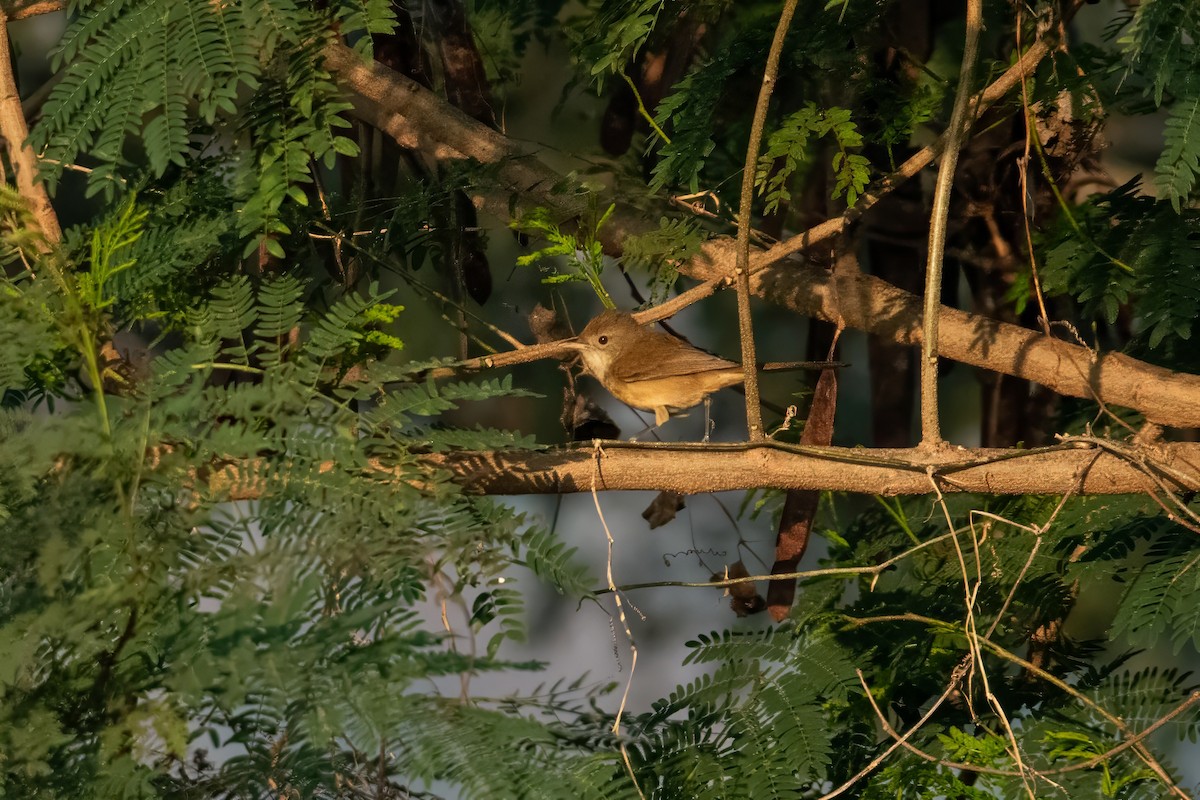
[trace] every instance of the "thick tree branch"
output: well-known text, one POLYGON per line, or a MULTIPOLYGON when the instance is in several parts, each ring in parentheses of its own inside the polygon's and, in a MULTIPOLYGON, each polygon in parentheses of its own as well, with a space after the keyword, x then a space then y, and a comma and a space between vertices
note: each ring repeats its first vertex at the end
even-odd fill
POLYGON ((1081 444, 1028 451, 994 450, 865 450, 850 448, 801 448, 776 445, 638 445, 604 442, 601 450, 583 449, 540 451, 458 452, 424 457, 427 463, 449 470, 468 492, 491 494, 553 494, 591 491, 594 480, 597 490, 655 490, 687 494, 757 488, 842 491, 883 495, 928 494, 932 473, 944 491, 1002 494, 1114 494, 1156 492, 1164 485, 1177 493, 1200 489, 1200 443, 1168 444, 1143 453, 1106 450, 1097 457, 1095 446, 1081 444))
MULTIPOLYGON (((1200 490, 1200 443, 1173 443, 1147 447, 1080 439, 1030 451, 990 449, 876 449, 813 447, 767 443, 686 445, 609 442, 558 450, 459 451, 419 456, 425 464, 444 471, 467 492, 477 494, 558 494, 618 490, 670 491, 685 494, 767 488, 790 490, 827 490, 891 496, 929 494, 931 476, 944 493, 967 492, 991 494, 1096 495, 1151 493, 1177 506, 1168 513, 1191 514, 1178 506, 1176 495, 1200 490)), ((263 473, 261 465, 233 462, 197 479, 234 500, 257 499, 262 494, 255 477, 263 473)), ((381 478, 398 474, 395 466, 373 459, 368 470, 381 478)), ((320 466, 322 471, 340 468, 330 461, 320 466)), ((411 466, 399 470, 409 476, 411 466)))
MULTIPOLYGON (((1152 421, 1175 427, 1200 427, 1200 376, 1180 374, 1118 354, 1099 356, 1084 347, 1048 338, 1037 332, 943 306, 940 310, 939 348, 941 357, 1033 381, 1069 397, 1099 397, 1105 404, 1138 409, 1152 421)), ((586 198, 557 191, 565 178, 530 155, 511 140, 464 115, 423 88, 380 65, 365 65, 351 49, 335 44, 327 49, 327 64, 345 88, 353 93, 356 114, 402 143, 437 158, 468 158, 494 166, 505 191, 476 191, 475 200, 486 209, 507 219, 513 204, 536 203, 574 214, 586 206, 586 198)), ((840 278, 836 293, 828 271, 800 262, 772 263, 785 255, 772 250, 760 253, 752 262, 751 291, 760 297, 797 312, 832 321, 841 318, 847 325, 901 344, 920 344, 921 299, 871 275, 861 274, 840 278)), ((705 283, 688 293, 694 297, 710 294, 735 271, 736 249, 732 238, 717 238, 706 243, 700 255, 681 267, 681 273, 705 283)), ((972 100, 979 111, 1004 94, 1051 49, 1047 42, 1038 42, 1003 76, 972 100)), ((620 253, 625 236, 646 230, 649 224, 637 214, 619 211, 600 232, 610 253, 620 253)), ((809 231, 809 241, 826 238, 845 227, 839 218, 809 231)), ((488 363, 497 367, 530 359, 530 352, 490 356, 488 363)), ((919 157, 926 165, 940 149, 935 146, 919 157)), ((642 319, 663 316, 650 311, 642 319)))

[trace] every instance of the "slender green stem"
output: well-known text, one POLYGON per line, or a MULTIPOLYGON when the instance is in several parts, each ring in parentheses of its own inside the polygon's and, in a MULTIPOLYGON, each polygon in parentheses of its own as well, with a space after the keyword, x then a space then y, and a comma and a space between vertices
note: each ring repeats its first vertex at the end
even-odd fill
POLYGON ((190 365, 191 369, 197 370, 208 369, 222 369, 230 371, 258 375, 266 374, 263 369, 235 363, 225 362, 201 362, 190 365))
POLYGON ((145 454, 149 439, 149 432, 151 413, 151 405, 147 404, 143 420, 141 435, 139 440, 138 457, 128 493, 128 501, 125 508, 126 515, 131 524, 129 529, 133 530, 132 521, 137 494, 139 490, 143 472, 146 462, 145 454))
POLYGON ((1134 269, 1129 265, 1108 252, 1091 236, 1083 229, 1072 212, 1070 205, 1063 196, 1053 176, 1035 125, 1029 124, 1030 138, 1038 155, 1041 170, 1053 195, 1060 209, 1071 228, 1078 236, 1114 265, 1131 275, 1135 273, 1134 269))
POLYGON ((638 107, 639 112, 651 128, 666 144, 670 144, 671 140, 654 119, 644 104, 643 99, 638 90, 633 80, 622 70, 619 74, 625 81, 633 93, 638 107))
POLYGON ((914 544, 921 544, 920 540, 915 534, 908 523, 907 520, 901 512, 902 508, 899 498, 895 498, 896 508, 894 508, 886 499, 879 495, 873 495, 876 502, 881 505, 897 524, 906 534, 914 544))
POLYGON ((86 320, 81 319, 80 323, 81 343, 81 349, 85 367, 93 388, 94 397, 101 423, 102 429, 106 439, 111 440, 112 431, 108 413, 105 393, 103 387, 103 379, 98 360, 96 342, 91 330, 88 326, 86 320))

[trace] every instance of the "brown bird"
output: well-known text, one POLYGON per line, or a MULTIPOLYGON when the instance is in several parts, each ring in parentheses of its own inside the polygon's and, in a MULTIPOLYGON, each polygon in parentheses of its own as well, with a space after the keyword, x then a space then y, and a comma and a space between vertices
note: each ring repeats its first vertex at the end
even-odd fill
POLYGON ((638 324, 628 312, 606 310, 591 320, 575 340, 563 343, 579 353, 586 371, 595 378, 614 396, 633 407, 654 412, 656 426, 668 421, 669 412, 689 408, 698 404, 714 391, 743 382, 744 374, 740 365, 697 349, 673 336, 638 324))

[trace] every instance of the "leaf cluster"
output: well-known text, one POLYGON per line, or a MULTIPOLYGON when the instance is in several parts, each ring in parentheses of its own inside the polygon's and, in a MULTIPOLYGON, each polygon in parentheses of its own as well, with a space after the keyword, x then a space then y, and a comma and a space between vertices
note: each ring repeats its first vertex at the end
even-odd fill
MULTIPOLYGON (((699 3, 687 8, 687 23, 706 30, 703 54, 652 110, 654 134, 646 145, 653 172, 648 186, 652 192, 678 188, 692 193, 719 188, 739 169, 758 87, 761 67, 774 33, 777 3, 699 3)), ((862 154, 849 151, 862 145, 848 110, 834 106, 819 107, 810 98, 820 91, 820 74, 833 69, 862 74, 866 38, 847 47, 846 30, 867 31, 877 24, 884 3, 859 5, 840 12, 804 2, 797 17, 806 21, 789 31, 782 56, 781 79, 773 101, 775 110, 769 122, 771 158, 785 164, 767 189, 768 211, 777 208, 787 194, 787 181, 811 156, 808 139, 829 136, 839 149, 833 157, 835 176, 834 196, 855 199, 868 180, 869 164, 862 154)), ((643 56, 671 51, 673 31, 682 17, 663 14, 660 2, 604 2, 590 9, 576 24, 577 56, 588 77, 602 84, 607 75, 632 80, 626 71, 643 56)))
POLYGON ((785 796, 806 785, 819 785, 833 760, 835 730, 826 723, 830 708, 844 707, 855 673, 848 653, 827 635, 806 635, 767 631, 760 633, 716 632, 691 641, 685 663, 716 664, 713 672, 678 688, 646 714, 630 721, 636 743, 631 747, 635 770, 643 786, 662 787, 666 794, 710 797, 785 796))
POLYGON ((1138 316, 1149 347, 1154 349, 1166 340, 1189 340, 1200 308, 1200 282, 1192 265, 1200 255, 1200 216, 1188 209, 1181 213, 1136 192, 1136 180, 1074 208, 1045 238, 1045 262, 1042 271, 1043 290, 1050 295, 1069 294, 1082 304, 1084 314, 1113 324, 1123 309, 1130 309, 1138 316), (1170 285, 1170 292, 1154 289, 1170 285))
POLYGON ((547 245, 517 258, 517 266, 529 266, 552 258, 562 258, 565 269, 561 271, 556 270, 542 279, 543 284, 554 285, 570 282, 587 282, 606 308, 615 308, 615 303, 600 280, 604 267, 604 253, 598 233, 616 209, 611 203, 603 212, 593 205, 587 219, 581 223, 579 231, 564 231, 548 209, 540 207, 532 209, 513 222, 512 227, 518 231, 535 235, 546 241, 547 245))
POLYGON ((790 198, 789 182, 798 170, 810 163, 812 140, 830 136, 837 148, 831 162, 834 180, 833 199, 845 197, 847 206, 852 207, 870 179, 870 164, 865 156, 848 150, 862 146, 863 141, 848 109, 836 108, 821 110, 811 103, 804 108, 790 115, 769 136, 756 168, 755 183, 766 201, 765 213, 771 213, 790 198))
MULTIPOLYGON (((347 34, 389 31, 395 17, 387 0, 342 0, 328 4, 297 3, 292 0, 248 0, 232 3, 181 3, 170 0, 73 2, 71 22, 52 59, 60 75, 31 134, 31 144, 42 153, 43 177, 52 188, 82 156, 96 163, 88 172, 87 193, 103 192, 107 197, 144 170, 159 178, 170 169, 185 169, 203 151, 224 149, 233 158, 239 178, 239 232, 282 258, 276 236, 290 232, 280 216, 285 201, 305 205, 317 162, 330 166, 335 155, 357 153, 357 144, 334 131, 350 124, 339 115, 348 108, 319 62, 333 24, 347 34), (230 136, 247 137, 253 146, 237 154, 224 146, 230 136)), ((370 36, 363 36, 359 45, 369 49, 370 36)))
POLYGON ((1155 106, 1163 106, 1165 96, 1171 98, 1165 128, 1165 145, 1156 164, 1156 184, 1162 195, 1168 199, 1176 212, 1180 211, 1194 189, 1200 173, 1200 81, 1196 78, 1200 67, 1200 48, 1197 37, 1200 32, 1200 12, 1195 5, 1184 0, 1153 0, 1138 6, 1120 42, 1129 72, 1134 72, 1145 79, 1145 94, 1153 100, 1155 106))

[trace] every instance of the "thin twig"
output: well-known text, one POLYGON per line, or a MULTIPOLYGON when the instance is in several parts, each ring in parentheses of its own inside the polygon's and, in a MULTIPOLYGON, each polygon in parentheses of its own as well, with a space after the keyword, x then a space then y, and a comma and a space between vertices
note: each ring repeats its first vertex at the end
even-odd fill
MULTIPOLYGON (((868 566, 858 567, 824 568, 786 573, 751 575, 714 581, 699 582, 667 581, 648 582, 618 586, 615 590, 626 591, 644 588, 675 587, 698 588, 706 587, 724 588, 743 583, 778 580, 797 580, 815 577, 836 576, 852 577, 865 576, 877 576, 901 561, 928 547, 942 542, 957 535, 959 531, 951 531, 920 543, 880 563, 868 566)), ((593 594, 598 595, 608 593, 610 589, 605 588, 594 590, 593 594)))
POLYGON ((636 101, 638 108, 640 114, 654 132, 667 144, 671 144, 671 140, 656 122, 653 116, 648 110, 644 103, 643 99, 633 79, 622 70, 619 74, 625 81, 632 92, 636 101))
MULTIPOLYGON (((1032 564, 1040 548, 1043 533, 1047 532, 1054 521, 1070 498, 1079 492, 1087 472, 1093 467, 1100 456, 1101 451, 1097 450, 1092 460, 1080 469, 1076 483, 1072 490, 1063 494, 1047 521, 1035 529, 1007 520, 996 518, 1006 523, 1033 533, 1035 537, 1034 544, 1026 561, 1013 583, 1007 596, 1000 609, 996 614, 984 637, 990 639, 1013 601, 1019 587, 1032 564)), ((994 516, 981 511, 981 515, 994 516)), ((972 511, 972 517, 977 513, 972 511)))
POLYGON ((865 695, 885 733, 900 743, 902 747, 911 753, 925 760, 945 767, 961 769, 1002 776, 1018 776, 1015 771, 958 762, 946 761, 922 750, 901 737, 891 724, 875 699, 870 687, 867 683, 861 669, 855 669, 865 695))
MULTIPOLYGON (((371 249, 359 246, 351 237, 360 233, 347 234, 322 226, 329 233, 323 234, 308 234, 312 238, 327 238, 354 249, 357 253, 370 259, 380 266, 396 273, 420 291, 425 293, 442 303, 452 307, 460 313, 469 317, 518 350, 527 347, 520 340, 473 311, 463 302, 458 302, 436 290, 413 275, 411 271, 398 266, 394 263, 375 254, 371 249)), ((494 352, 494 348, 476 339, 478 344, 494 352)), ((455 323, 443 313, 448 322, 455 323)))
MULTIPOLYGON (((1177 482, 1182 473, 1158 461, 1151 461, 1143 453, 1122 444, 1098 437, 1086 436, 1062 436, 1058 437, 1063 443, 1082 442, 1089 443, 1108 453, 1121 459, 1148 478, 1174 502, 1179 511, 1191 519, 1193 524, 1200 525, 1200 515, 1190 509, 1187 503, 1177 496, 1162 476, 1168 477, 1179 486, 1187 486, 1177 482)), ((1152 492, 1146 492, 1152 496, 1152 492)))
MULTIPOLYGON (((1051 334, 1049 316, 1045 305, 1034 246, 1029 205, 1028 170, 1031 153, 1031 140, 1037 136, 1034 120, 1031 111, 1028 91, 1027 76, 1021 75, 1022 106, 1024 113, 1025 135, 1023 156, 1018 162, 1023 219, 1023 227, 1025 232, 1034 291, 1040 314, 1039 319, 1043 332, 1048 338, 1051 334)), ((1016 50, 1020 53, 1023 24, 1023 6, 1018 4, 1015 31, 1016 50)))
MULTIPOLYGON (((998 697, 992 689, 979 643, 975 606, 983 581, 980 542, 973 524, 967 527, 972 537, 973 553, 976 567, 973 583, 956 534, 952 539, 964 586, 964 633, 969 644, 970 658, 968 675, 973 679, 977 674, 983 686, 984 695, 1003 726, 1008 740, 1007 749, 1021 773, 1023 785, 1030 800, 1036 800, 1035 788, 1029 781, 1016 736, 1009 719, 998 697)), ((928 474, 937 502, 943 513, 950 532, 956 532, 950 512, 931 468, 928 474)), ((967 698, 969 706, 971 693, 967 692, 967 698)))
POLYGON ((641 799, 645 800, 645 796, 639 784, 625 743, 620 734, 620 726, 623 713, 626 707, 638 659, 638 651, 625 611, 621 594, 616 588, 613 573, 613 550, 615 541, 607 524, 600 504, 596 487, 596 480, 600 467, 600 460, 603 455, 603 449, 597 444, 593 450, 593 471, 591 493, 595 508, 605 534, 607 543, 606 574, 608 585, 612 592, 619 619, 628 642, 631 653, 631 664, 619 707, 615 715, 612 727, 612 732, 617 740, 624 764, 631 780, 641 799))

